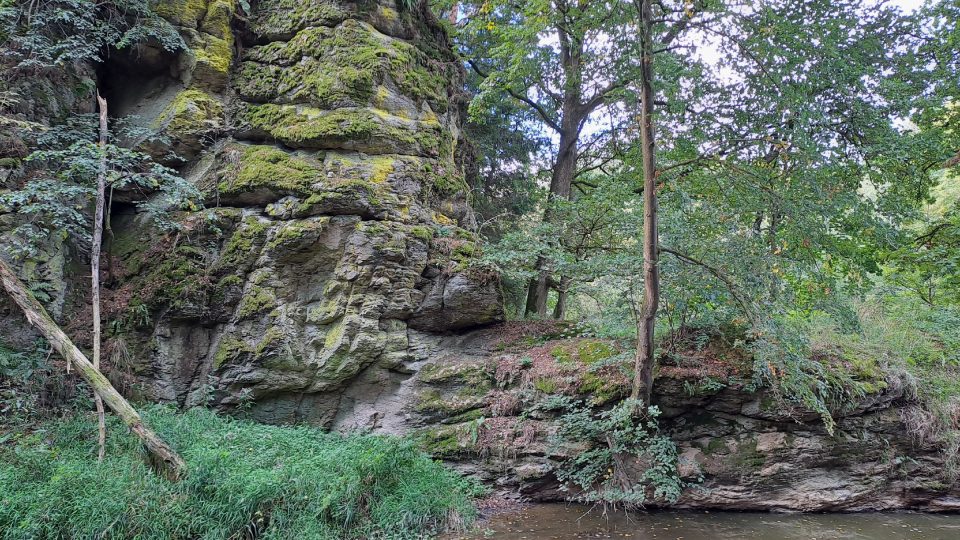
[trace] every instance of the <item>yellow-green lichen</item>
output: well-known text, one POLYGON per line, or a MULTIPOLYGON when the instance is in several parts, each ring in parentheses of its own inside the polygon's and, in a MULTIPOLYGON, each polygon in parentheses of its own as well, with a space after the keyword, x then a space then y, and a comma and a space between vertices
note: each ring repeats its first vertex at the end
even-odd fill
POLYGON ((388 21, 394 21, 398 20, 399 16, 396 10, 385 6, 378 6, 378 14, 384 19, 388 21))
POLYGON ((240 119, 256 129, 291 146, 305 148, 348 148, 377 153, 400 153, 436 155, 439 151, 440 141, 439 130, 427 129, 417 123, 403 122, 395 123, 384 122, 368 109, 341 109, 330 111, 314 108, 289 105, 263 104, 248 107, 239 114, 240 119))
POLYGON ((230 25, 235 9, 235 5, 233 0, 214 0, 209 2, 204 18, 200 23, 200 30, 217 38, 228 40, 232 40, 232 32, 230 25))
POLYGON ((347 18, 348 14, 339 2, 330 0, 313 0, 306 2, 299 0, 262 0, 257 7, 255 15, 251 20, 251 26, 256 34, 268 36, 276 36, 293 35, 302 28, 311 27, 331 27, 347 18))
POLYGON ((395 159, 389 156, 377 156, 373 158, 372 163, 370 179, 371 182, 379 184, 385 183, 389 176, 394 171, 395 165, 394 167, 395 159))
POLYGON ((277 302, 273 292, 266 288, 256 285, 254 285, 243 295, 237 315, 239 319, 246 319, 272 309, 276 307, 277 302))
POLYGON ((307 313, 306 322, 309 324, 327 324, 342 316, 345 306, 345 299, 339 295, 326 301, 323 305, 310 309, 307 313))
POLYGON ((317 166, 304 159, 272 146, 254 145, 246 148, 242 155, 236 175, 221 182, 218 187, 221 194, 236 194, 265 188, 279 190, 287 193, 304 195, 312 192, 314 183, 321 179, 321 173, 317 166))
POLYGON ((285 336, 282 330, 277 326, 271 326, 265 333, 263 338, 258 342, 253 352, 258 357, 272 353, 279 345, 283 344, 285 340, 285 336))
POLYGON ((154 12, 175 25, 197 29, 199 24, 199 21, 204 18, 208 10, 208 5, 207 0, 159 0, 153 8, 154 12))
POLYGON ((333 325, 327 332, 324 343, 325 349, 334 349, 339 347, 344 336, 345 332, 345 323, 341 320, 333 325))
POLYGON ((199 45, 191 48, 191 52, 196 62, 193 75, 195 80, 203 86, 216 90, 224 83, 232 62, 233 52, 233 46, 232 39, 224 39, 207 35, 199 45))
POLYGON ((213 362, 213 366, 216 371, 225 365, 236 360, 243 355, 253 352, 253 349, 244 341, 231 335, 227 335, 222 338, 214 355, 213 362))
POLYGON ((307 234, 314 234, 321 231, 329 225, 330 217, 322 217, 324 218, 290 222, 285 224, 276 232, 267 245, 267 249, 272 250, 289 246, 296 243, 307 234))
POLYGON ((163 129, 173 137, 199 133, 215 127, 222 122, 223 114, 223 108, 221 102, 206 92, 196 89, 188 89, 180 92, 165 108, 157 118, 153 125, 157 128, 163 129))
POLYGON ((368 24, 349 19, 334 28, 318 25, 305 28, 287 41, 278 41, 252 49, 247 56, 249 60, 239 72, 237 87, 243 96, 277 97, 281 95, 292 101, 306 101, 323 108, 366 105, 372 100, 386 104, 386 96, 380 97, 380 83, 387 79, 395 82, 403 94, 417 101, 426 101, 441 112, 448 107, 447 87, 449 78, 445 67, 430 61, 413 45, 381 34, 368 24), (271 65, 287 66, 282 69, 271 69, 271 65))
POLYGON ((218 261, 218 268, 222 268, 228 271, 233 271, 238 268, 248 266, 257 255, 266 235, 267 223, 261 221, 255 216, 247 216, 241 223, 226 243, 218 261))

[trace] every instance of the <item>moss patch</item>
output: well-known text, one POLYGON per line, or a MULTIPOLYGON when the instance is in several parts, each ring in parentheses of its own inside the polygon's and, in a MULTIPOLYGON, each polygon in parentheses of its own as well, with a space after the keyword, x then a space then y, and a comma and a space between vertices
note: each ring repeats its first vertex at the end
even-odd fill
POLYGON ((213 359, 213 366, 216 371, 226 365, 235 361, 242 356, 253 352, 253 348, 242 340, 231 335, 224 335, 221 339, 213 359))
POLYGON ((239 118, 256 130, 260 131, 292 147, 305 148, 345 148, 377 153, 396 153, 435 156, 439 152, 441 136, 438 129, 429 128, 410 122, 389 123, 382 120, 368 109, 341 109, 330 111, 314 108, 288 105, 264 104, 247 107, 238 114, 239 118))
POLYGON ((220 182, 218 189, 221 194, 237 194, 264 189, 276 190, 288 194, 306 195, 312 192, 313 185, 321 179, 321 172, 317 166, 304 159, 272 146, 252 145, 244 149, 236 174, 231 178, 220 182))
POLYGON ((255 216, 247 216, 230 237, 223 248, 216 268, 229 272, 250 268, 259 254, 265 240, 268 224, 260 220, 255 216))
POLYGON ((255 14, 251 21, 251 28, 255 33, 271 37, 291 37, 301 29, 312 26, 333 26, 345 20, 349 15, 340 2, 328 0, 314 0, 307 2, 300 0, 264 0, 259 3, 255 14))
POLYGON ((413 45, 381 34, 368 24, 350 19, 333 28, 320 25, 304 28, 288 41, 278 41, 252 49, 238 73, 236 85, 243 98, 265 101, 283 96, 286 101, 307 102, 322 108, 331 108, 368 105, 375 97, 381 82, 388 79, 394 82, 403 94, 419 102, 427 102, 435 109, 442 112, 448 108, 447 86, 450 79, 447 72, 453 67, 431 61, 413 45))
POLYGON ((258 285, 253 285, 242 297, 237 316, 241 319, 246 319, 272 309, 276 307, 277 302, 273 292, 268 289, 258 285))
POLYGON ((196 89, 188 89, 180 92, 161 113, 154 123, 154 127, 164 129, 171 137, 180 137, 202 133, 216 127, 222 123, 223 113, 222 104, 215 98, 206 92, 196 89))

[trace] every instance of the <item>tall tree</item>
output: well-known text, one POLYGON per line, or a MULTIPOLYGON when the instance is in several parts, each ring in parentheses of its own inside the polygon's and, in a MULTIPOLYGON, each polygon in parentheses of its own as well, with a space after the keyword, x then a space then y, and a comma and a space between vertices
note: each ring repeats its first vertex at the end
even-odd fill
MULTIPOLYGON (((100 152, 99 167, 96 183, 95 206, 91 247, 91 301, 93 328, 92 334, 93 344, 93 368, 100 370, 101 346, 100 266, 101 249, 102 243, 106 186, 108 170, 107 148, 108 128, 108 118, 107 101, 97 92, 96 97, 99 109, 99 133, 98 148, 100 152)), ((105 442, 106 436, 105 413, 102 397, 96 391, 94 395, 98 419, 98 439, 99 445, 98 458, 101 462, 105 455, 105 442)))
POLYGON ((640 399, 645 404, 650 404, 653 385, 654 354, 655 350, 654 333, 660 295, 660 284, 658 263, 659 255, 659 243, 656 174, 656 144, 654 120, 654 99, 653 82, 654 48, 652 0, 640 0, 638 5, 640 36, 640 104, 641 160, 644 220, 642 238, 644 295, 638 322, 638 341, 635 359, 635 371, 631 399, 640 399))
MULTIPOLYGON (((627 53, 629 26, 619 10, 623 7, 619 2, 587 2, 580 0, 535 0, 518 5, 506 0, 494 0, 472 5, 470 12, 461 4, 461 11, 469 22, 461 36, 468 44, 469 63, 484 79, 480 94, 471 106, 473 110, 489 106, 491 101, 507 95, 521 103, 535 113, 539 122, 555 139, 549 186, 550 199, 569 200, 575 180, 580 172, 581 143, 584 127, 596 112, 612 101, 631 79, 633 74, 618 73, 615 67, 615 56, 627 53)), ((546 257, 539 257, 536 265, 538 273, 529 285, 526 312, 542 317, 547 316, 547 298, 552 280, 546 257)), ((549 199, 544 219, 551 222, 549 199)))

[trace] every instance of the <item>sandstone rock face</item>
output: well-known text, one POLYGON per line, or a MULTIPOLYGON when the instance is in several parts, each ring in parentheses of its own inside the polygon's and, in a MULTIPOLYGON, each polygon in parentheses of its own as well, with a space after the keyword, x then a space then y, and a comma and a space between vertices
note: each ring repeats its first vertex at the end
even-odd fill
MULTIPOLYGON (((790 412, 767 391, 749 391, 737 385, 720 388, 696 388, 690 381, 666 376, 658 379, 655 401, 662 411, 661 426, 680 447, 680 474, 699 485, 686 491, 677 505, 683 508, 804 512, 892 510, 957 511, 960 494, 944 442, 921 441, 910 434, 905 420, 919 408, 895 381, 883 390, 865 397, 852 409, 838 414, 835 432, 830 436, 815 413, 796 409, 790 412)), ((362 425, 384 432, 413 434, 430 451, 466 473, 475 474, 506 493, 539 501, 558 501, 567 496, 553 474, 558 462, 587 448, 551 440, 559 418, 541 408, 529 407, 549 394, 588 388, 594 399, 606 399, 603 385, 575 373, 574 364, 607 356, 599 341, 553 338, 535 327, 522 340, 543 344, 518 350, 505 346, 504 336, 517 334, 511 323, 454 336, 442 337, 412 332, 415 375, 385 394, 361 404, 355 400, 351 409, 360 413, 337 424, 344 428, 362 425), (581 379, 564 388, 564 379, 581 379), (553 361, 560 369, 550 373, 553 361)))
POLYGON ((181 170, 203 192, 206 209, 180 216, 180 232, 166 235, 138 217, 118 217, 113 255, 123 264, 121 333, 145 397, 187 406, 204 403, 227 408, 243 405, 254 418, 270 422, 305 422, 328 426, 341 424, 354 394, 368 401, 407 378, 413 361, 410 328, 437 334, 502 321, 502 298, 497 278, 468 268, 474 250, 475 224, 456 151, 463 111, 460 64, 451 52, 444 32, 423 7, 410 12, 390 0, 361 2, 262 0, 244 24, 232 18, 236 5, 225 0, 188 2, 166 15, 178 27, 191 49, 178 56, 174 75, 153 95, 127 97, 132 109, 154 113, 147 121, 166 134, 171 143, 148 148, 160 160, 172 150, 186 160, 181 170))

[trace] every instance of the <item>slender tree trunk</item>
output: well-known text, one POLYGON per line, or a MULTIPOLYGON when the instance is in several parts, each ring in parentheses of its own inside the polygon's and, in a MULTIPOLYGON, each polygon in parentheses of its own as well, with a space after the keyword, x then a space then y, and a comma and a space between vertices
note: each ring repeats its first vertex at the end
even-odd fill
POLYGON ((141 418, 134 408, 122 397, 105 377, 91 363, 53 320, 42 306, 4 260, 0 257, 0 280, 6 292, 22 311, 30 324, 37 328, 58 352, 65 358, 73 362, 84 379, 103 400, 108 407, 140 438, 149 454, 154 465, 172 481, 179 480, 186 472, 186 466, 182 458, 151 430, 144 425, 141 418))
POLYGON ((105 218, 104 229, 107 239, 107 283, 113 282, 114 277, 114 270, 112 254, 115 242, 115 235, 112 228, 111 222, 112 202, 114 189, 111 185, 107 199, 107 203, 105 209, 105 218))
POLYGON ((654 358, 654 330, 659 301, 658 238, 658 225, 656 184, 655 135, 653 117, 653 69, 652 0, 640 0, 641 54, 641 135, 644 213, 643 236, 643 259, 644 297, 638 324, 638 343, 635 360, 635 374, 630 398, 641 400, 644 405, 649 405, 652 398, 654 358))
MULTIPOLYGON (((99 137, 100 161, 97 182, 93 232, 91 252, 91 270, 93 329, 93 368, 100 370, 101 348, 100 274, 100 259, 102 242, 106 184, 107 166, 106 148, 108 133, 107 101, 97 91, 97 100, 99 108, 99 137)), ((98 460, 102 462, 105 456, 105 444, 106 436, 105 413, 103 399, 96 391, 94 396, 98 418, 98 460)))

